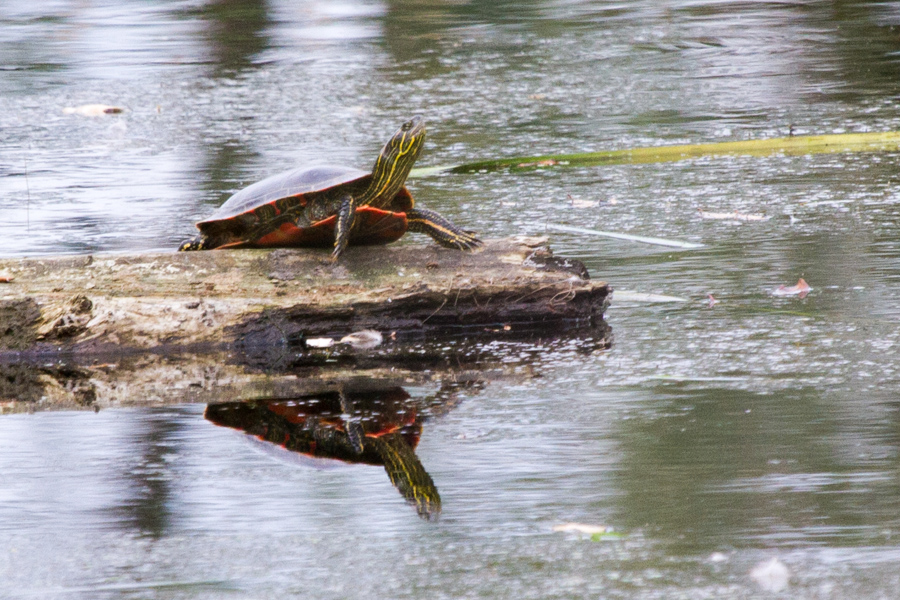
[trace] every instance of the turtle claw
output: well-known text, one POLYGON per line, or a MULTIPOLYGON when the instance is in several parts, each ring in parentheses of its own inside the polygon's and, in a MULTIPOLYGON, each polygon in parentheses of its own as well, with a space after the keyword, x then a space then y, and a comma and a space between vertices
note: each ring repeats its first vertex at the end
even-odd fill
POLYGON ((474 252, 479 250, 485 245, 482 241, 473 235, 473 232, 469 231, 465 231, 464 234, 459 236, 460 238, 457 242, 458 249, 468 252, 474 252))
POLYGON ((451 236, 443 236, 439 239, 435 236, 435 240, 442 246, 455 249, 466 252, 475 252, 481 249, 485 244, 475 236, 473 231, 467 230, 458 230, 451 236))

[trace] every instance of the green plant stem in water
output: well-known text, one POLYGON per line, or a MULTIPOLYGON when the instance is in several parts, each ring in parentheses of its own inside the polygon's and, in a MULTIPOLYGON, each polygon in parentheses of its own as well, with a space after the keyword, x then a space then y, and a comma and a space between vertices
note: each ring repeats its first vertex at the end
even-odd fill
POLYGON ((779 154, 786 155, 798 155, 828 153, 895 151, 900 149, 900 130, 886 132, 834 134, 811 136, 794 136, 768 139, 636 148, 595 152, 503 158, 464 164, 417 168, 410 173, 410 177, 424 177, 444 172, 461 173, 486 172, 506 169, 513 170, 528 170, 551 167, 591 166, 669 162, 709 156, 740 155, 761 157, 779 154))

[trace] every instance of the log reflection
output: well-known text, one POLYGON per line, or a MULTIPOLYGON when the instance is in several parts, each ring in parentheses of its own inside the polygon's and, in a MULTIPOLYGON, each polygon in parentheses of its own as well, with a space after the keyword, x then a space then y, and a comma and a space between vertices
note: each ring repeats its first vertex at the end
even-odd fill
POLYGON ((409 503, 415 506, 420 517, 430 520, 437 518, 441 510, 440 496, 432 480, 414 452, 420 437, 423 419, 420 408, 403 388, 398 386, 381 389, 342 389, 284 399, 267 399, 207 405, 205 418, 218 425, 234 428, 313 459, 324 459, 384 466, 392 483, 409 503))

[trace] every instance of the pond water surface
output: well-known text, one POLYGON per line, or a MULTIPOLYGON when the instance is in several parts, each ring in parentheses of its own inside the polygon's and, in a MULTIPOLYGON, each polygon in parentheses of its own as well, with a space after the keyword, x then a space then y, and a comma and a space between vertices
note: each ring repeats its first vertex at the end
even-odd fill
MULTIPOLYGON (((702 158, 682 162, 421 177, 409 183, 419 202, 488 237, 547 234, 556 253, 577 259, 621 293, 606 315, 616 341, 605 351, 574 337, 481 343, 520 375, 442 396, 437 386, 418 382, 390 392, 405 399, 395 425, 378 424, 379 435, 405 430, 407 444, 441 496, 440 519, 420 519, 381 465, 292 459, 204 416, 205 406, 189 402, 160 407, 2 415, 0 427, 0 597, 169 598, 890 598, 900 586, 900 153, 882 152, 795 156, 702 158), (701 249, 679 250, 548 230, 550 223, 701 242, 701 249), (813 287, 806 298, 771 295, 802 277, 813 287), (568 522, 611 528, 613 535, 553 531, 568 522), (704 219, 700 211, 765 215, 760 221, 704 219), (684 302, 642 303, 627 291, 680 297, 684 302)), ((900 11, 892 3, 536 0, 451 2, 261 1, 7 2, 0 6, 0 250, 4 257, 173 249, 229 194, 253 181, 313 159, 367 168, 389 134, 413 113, 425 116, 430 130, 422 167, 510 156, 830 133, 900 130, 900 11), (91 102, 122 106, 125 112, 95 118, 62 112, 91 102)), ((306 429, 328 422, 353 445, 351 425, 333 408, 306 429)))

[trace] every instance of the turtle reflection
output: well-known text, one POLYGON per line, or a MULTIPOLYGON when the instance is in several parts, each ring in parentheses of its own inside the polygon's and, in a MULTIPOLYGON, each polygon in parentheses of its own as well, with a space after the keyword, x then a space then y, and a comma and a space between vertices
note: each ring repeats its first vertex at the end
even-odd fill
POLYGON ((416 403, 410 402, 410 395, 401 386, 386 389, 359 391, 344 390, 312 394, 286 399, 268 399, 208 405, 204 416, 215 424, 237 429, 292 451, 318 459, 335 459, 348 462, 383 465, 392 483, 424 519, 436 519, 441 510, 441 501, 436 487, 414 452, 421 433, 422 420, 416 403))

